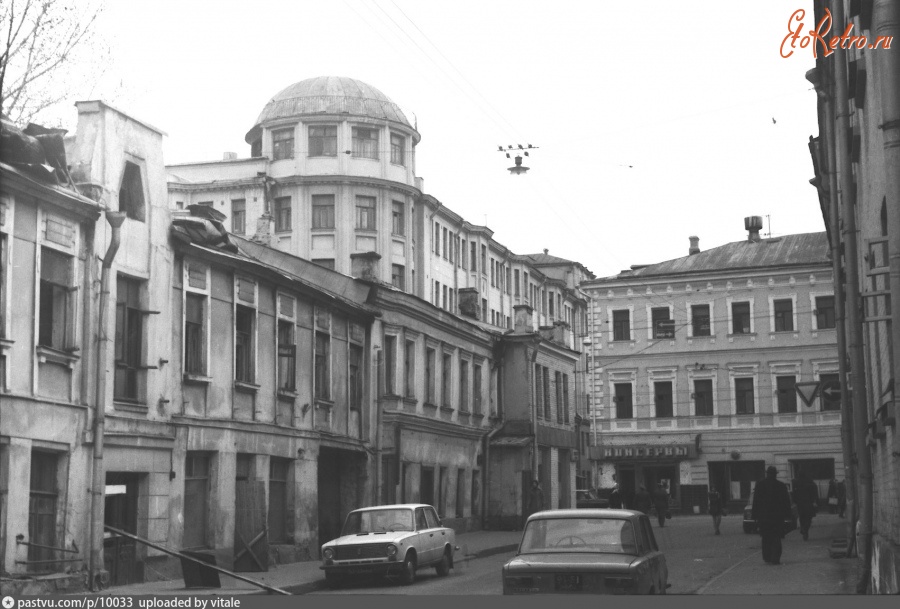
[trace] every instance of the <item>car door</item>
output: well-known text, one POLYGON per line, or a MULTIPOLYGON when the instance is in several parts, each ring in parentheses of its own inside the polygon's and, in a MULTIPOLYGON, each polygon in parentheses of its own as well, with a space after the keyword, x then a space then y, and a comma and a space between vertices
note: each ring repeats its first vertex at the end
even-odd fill
POLYGON ((442 555, 444 547, 449 540, 448 529, 442 525, 433 507, 426 507, 425 512, 426 520, 428 524, 430 537, 433 541, 432 545, 434 552, 430 560, 435 562, 439 561, 442 555))
POLYGON ((416 528, 417 532, 415 544, 418 558, 417 561, 419 566, 426 565, 433 561, 434 547, 434 531, 429 528, 424 507, 418 507, 415 511, 416 528))
POLYGON ((667 566, 665 562, 665 557, 659 549, 648 516, 642 516, 640 520, 641 535, 644 547, 645 556, 649 564, 651 581, 657 593, 663 593, 667 585, 667 566))

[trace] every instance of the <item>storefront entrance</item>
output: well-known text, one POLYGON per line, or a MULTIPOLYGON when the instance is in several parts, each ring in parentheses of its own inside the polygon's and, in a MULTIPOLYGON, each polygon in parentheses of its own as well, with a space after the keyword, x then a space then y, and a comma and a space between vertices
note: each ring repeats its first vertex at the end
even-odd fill
POLYGON ((755 483, 765 476, 765 461, 721 461, 708 463, 710 485, 715 486, 723 496, 726 501, 747 500, 755 483))

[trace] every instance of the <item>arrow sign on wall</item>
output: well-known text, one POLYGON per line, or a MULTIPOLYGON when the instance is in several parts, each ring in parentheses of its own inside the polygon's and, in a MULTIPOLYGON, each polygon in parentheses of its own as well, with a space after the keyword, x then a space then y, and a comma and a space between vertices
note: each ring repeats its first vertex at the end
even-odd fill
POLYGON ((813 400, 815 400, 819 393, 821 382, 819 381, 812 382, 799 382, 795 383, 796 390, 801 399, 807 407, 812 407, 813 400))

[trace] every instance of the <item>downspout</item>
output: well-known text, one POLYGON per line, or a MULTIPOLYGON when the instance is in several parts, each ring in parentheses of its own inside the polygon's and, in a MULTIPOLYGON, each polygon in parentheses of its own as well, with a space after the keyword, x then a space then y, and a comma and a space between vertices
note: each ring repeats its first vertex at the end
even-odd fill
POLYGON ((107 331, 110 289, 110 270, 120 245, 121 233, 121 226, 126 216, 124 212, 106 211, 106 218, 112 229, 111 239, 102 263, 97 332, 98 339, 96 375, 96 402, 93 432, 94 442, 91 505, 90 587, 93 592, 99 589, 99 574, 103 567, 103 537, 105 476, 103 458, 107 376, 109 372, 107 363, 110 335, 107 331))
MULTIPOLYGON (((882 117, 881 125, 883 142, 886 204, 888 220, 888 246, 890 265, 889 276, 890 280, 892 329, 894 393, 894 421, 900 420, 900 397, 896 388, 900 380, 900 315, 900 58, 897 50, 881 49, 872 53, 880 85, 882 117)), ((900 4, 895 0, 875 0, 873 12, 873 27, 877 36, 894 36, 894 42, 900 42, 900 4)))
POLYGON ((850 515, 846 524, 847 546, 846 557, 853 557, 855 550, 856 495, 856 466, 853 460, 853 426, 852 407, 848 390, 847 341, 845 319, 844 284, 841 260, 840 214, 834 142, 834 113, 833 84, 824 66, 808 73, 808 78, 814 85, 824 109, 824 135, 820 136, 823 140, 821 148, 826 154, 826 158, 822 159, 827 180, 829 229, 834 292, 835 322, 840 382, 842 455, 844 463, 844 479, 847 503, 850 515))
MULTIPOLYGON (((858 593, 865 593, 871 570, 872 504, 872 477, 871 458, 867 443, 868 418, 867 395, 864 372, 865 367, 862 339, 861 303, 857 241, 856 206, 856 194, 849 151, 850 115, 848 95, 847 58, 845 51, 837 50, 834 55, 835 105, 836 122, 835 139, 843 212, 845 244, 844 250, 847 288, 848 347, 849 351, 853 409, 853 430, 855 451, 857 463, 859 525, 858 534, 858 577, 856 589, 858 593)), ((845 21, 842 0, 831 0, 835 31, 844 31, 845 21)))
POLYGON ((491 439, 503 428, 502 415, 505 411, 504 397, 506 393, 501 388, 503 381, 500 371, 502 372, 503 356, 494 359, 493 368, 498 370, 497 392, 498 398, 497 413, 502 416, 500 424, 490 430, 484 437, 484 464, 482 474, 484 491, 482 494, 482 529, 486 529, 490 523, 488 511, 490 504, 490 445, 491 439))
MULTIPOLYGON (((533 426, 532 451, 532 471, 533 479, 538 479, 538 435, 537 412, 537 399, 532 393, 532 389, 536 390, 536 382, 534 383, 529 383, 529 393, 531 397, 532 424, 533 426)), ((539 335, 534 338, 533 351, 530 359, 530 363, 527 367, 527 373, 532 373, 539 351, 541 339, 539 335)))

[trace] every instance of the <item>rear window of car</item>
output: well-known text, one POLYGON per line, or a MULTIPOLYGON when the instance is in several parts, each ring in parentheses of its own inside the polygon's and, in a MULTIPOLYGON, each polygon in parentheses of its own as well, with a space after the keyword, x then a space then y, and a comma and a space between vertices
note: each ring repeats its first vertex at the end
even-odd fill
POLYGON ((627 520, 602 518, 561 518, 557 519, 537 519, 529 522, 524 533, 519 553, 571 552, 631 554, 637 554, 635 533, 631 522, 627 520))

